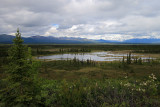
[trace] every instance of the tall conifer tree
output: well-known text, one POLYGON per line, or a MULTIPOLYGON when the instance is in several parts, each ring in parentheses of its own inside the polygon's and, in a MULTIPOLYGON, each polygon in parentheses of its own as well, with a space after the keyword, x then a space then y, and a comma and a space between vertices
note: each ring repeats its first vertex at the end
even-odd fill
POLYGON ((6 88, 2 91, 3 95, 2 96, 2 101, 4 101, 5 106, 26 106, 37 105, 38 102, 37 97, 38 99, 38 94, 40 91, 40 89, 36 78, 37 74, 37 70, 35 69, 39 66, 38 65, 35 61, 32 60, 31 52, 31 48, 27 48, 27 46, 23 45, 23 41, 21 37, 21 32, 20 34, 19 29, 17 29, 16 37, 13 41, 13 46, 9 49, 8 54, 9 55, 8 57, 9 63, 7 73, 6 71, 7 76, 6 80, 7 84, 6 88))

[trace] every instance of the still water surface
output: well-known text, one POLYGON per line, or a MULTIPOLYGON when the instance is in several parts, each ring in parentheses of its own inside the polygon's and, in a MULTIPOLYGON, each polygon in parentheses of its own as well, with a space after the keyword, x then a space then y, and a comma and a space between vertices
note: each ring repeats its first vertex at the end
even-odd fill
MULTIPOLYGON (((123 55, 124 57, 128 55, 127 54, 123 54, 113 53, 109 51, 107 52, 105 52, 101 51, 103 52, 99 52, 83 53, 78 53, 74 54, 76 53, 72 54, 74 53, 59 54, 56 55, 42 56, 36 58, 41 59, 56 60, 67 60, 76 58, 77 59, 81 60, 85 60, 89 59, 90 61, 90 59, 96 61, 118 61, 123 59, 123 55)), ((132 57, 141 57, 143 59, 149 59, 149 57, 145 57, 142 55, 136 55, 132 54, 132 57)))

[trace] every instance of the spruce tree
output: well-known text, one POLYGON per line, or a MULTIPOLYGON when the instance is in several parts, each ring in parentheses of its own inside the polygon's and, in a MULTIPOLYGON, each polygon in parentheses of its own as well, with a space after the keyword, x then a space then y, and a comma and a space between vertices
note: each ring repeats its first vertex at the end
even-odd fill
POLYGON ((34 61, 32 59, 31 52, 31 48, 27 48, 27 46, 23 45, 23 41, 21 37, 21 32, 20 34, 19 29, 17 29, 16 37, 13 41, 13 46, 9 49, 8 54, 9 55, 8 58, 9 62, 8 66, 8 70, 6 71, 7 77, 5 80, 7 84, 5 89, 1 90, 2 94, 2 100, 4 103, 4 105, 9 107, 12 106, 31 106, 36 105, 39 103, 38 100, 38 95, 40 91, 39 85, 37 79, 37 74, 38 74, 37 70, 38 64, 34 61))

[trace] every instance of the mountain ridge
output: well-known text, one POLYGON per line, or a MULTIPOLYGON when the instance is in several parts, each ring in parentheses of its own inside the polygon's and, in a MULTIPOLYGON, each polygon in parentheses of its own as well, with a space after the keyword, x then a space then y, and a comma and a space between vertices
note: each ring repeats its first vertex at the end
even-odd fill
MULTIPOLYGON (((49 36, 45 37, 47 36, 43 36, 35 35, 37 36, 26 37, 22 37, 22 40, 23 38, 25 44, 76 44, 93 43, 91 44, 98 43, 108 43, 125 44, 160 44, 160 39, 153 38, 147 39, 149 38, 140 38, 140 39, 138 38, 130 39, 122 41, 110 40, 98 39, 100 40, 94 40, 83 38, 66 37, 57 37, 49 36)), ((0 43, 3 44, 11 44, 13 40, 16 37, 14 36, 5 34, 1 34, 0 37, 0 43)))
MULTIPOLYGON (((58 37, 46 36, 48 37, 42 36, 32 36, 30 37, 22 37, 22 38, 24 41, 24 43, 29 44, 77 44, 90 43, 94 43, 94 41, 86 39, 80 38, 69 38, 63 37, 65 38, 61 37, 57 38, 58 37)), ((0 43, 5 44, 11 44, 12 42, 15 37, 15 36, 3 34, 1 34, 0 37, 0 43)))

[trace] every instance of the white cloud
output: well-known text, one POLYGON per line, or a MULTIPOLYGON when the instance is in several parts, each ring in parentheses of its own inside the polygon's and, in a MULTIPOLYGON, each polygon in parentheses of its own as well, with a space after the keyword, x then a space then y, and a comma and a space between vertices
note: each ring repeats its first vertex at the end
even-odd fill
POLYGON ((40 35, 62 37, 60 36, 75 37, 80 37, 94 39, 104 39, 119 40, 121 41, 126 39, 137 38, 160 38, 160 1, 158 0, 98 0, 44 0, 46 1, 38 0, 34 0, 30 1, 26 0, 13 0, 15 1, 7 0, 1 0, 0 7, 0 33, 5 33, 10 34, 15 32, 18 26, 23 34, 21 35, 27 36, 40 35), (58 25, 58 27, 54 26, 53 27, 54 23, 58 25))
POLYGON ((57 27, 53 26, 43 35, 45 36, 49 36, 53 35, 58 32, 57 29, 57 27))

